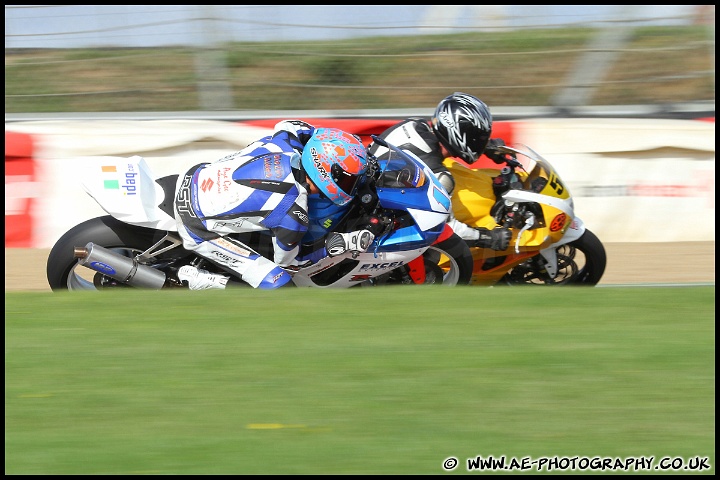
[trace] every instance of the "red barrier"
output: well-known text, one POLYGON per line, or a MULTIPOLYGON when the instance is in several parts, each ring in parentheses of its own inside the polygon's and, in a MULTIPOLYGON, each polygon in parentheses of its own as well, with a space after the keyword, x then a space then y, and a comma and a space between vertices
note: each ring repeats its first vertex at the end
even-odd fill
MULTIPOLYGON (((297 118, 319 128, 337 128, 352 133, 361 137, 366 146, 371 142, 370 134, 374 134, 378 135, 391 126, 397 123, 401 119, 336 119, 314 118, 297 118)), ((285 119, 260 119, 240 122, 241 124, 272 129, 276 123, 285 119)))
POLYGON ((28 134, 6 131, 5 137, 5 248, 28 248, 33 246, 33 224, 32 211, 34 200, 33 188, 35 180, 35 166, 33 158, 34 148, 32 136, 28 134))
MULTIPOLYGON (((351 119, 305 118, 297 118, 316 127, 328 128, 328 127, 341 129, 360 136, 367 146, 371 141, 370 135, 374 134, 378 135, 388 128, 402 120, 402 118, 390 119, 351 119)), ((507 143, 512 143, 514 140, 513 129, 513 122, 498 121, 493 123, 493 138, 501 138, 507 143)), ((471 166, 459 159, 458 162, 470 168, 499 168, 499 166, 483 155, 471 166)), ((259 127, 272 128, 282 119, 260 119, 240 122, 241 124, 259 127)))

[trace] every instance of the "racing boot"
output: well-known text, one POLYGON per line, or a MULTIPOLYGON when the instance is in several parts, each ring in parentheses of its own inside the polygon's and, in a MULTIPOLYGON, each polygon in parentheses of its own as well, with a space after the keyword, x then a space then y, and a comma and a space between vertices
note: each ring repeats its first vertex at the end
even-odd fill
POLYGON ((190 290, 219 289, 225 289, 229 278, 225 276, 217 274, 212 274, 207 271, 190 265, 187 265, 180 268, 178 272, 178 278, 182 283, 187 285, 190 290))

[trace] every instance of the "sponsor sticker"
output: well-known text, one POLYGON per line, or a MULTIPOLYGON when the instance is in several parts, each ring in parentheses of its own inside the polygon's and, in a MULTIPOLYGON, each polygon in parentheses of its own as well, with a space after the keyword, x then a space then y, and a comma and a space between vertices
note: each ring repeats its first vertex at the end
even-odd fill
POLYGON ((116 165, 105 165, 101 166, 101 171, 103 174, 103 187, 107 190, 122 190, 124 195, 137 195, 138 189, 138 185, 136 167, 134 164, 127 164, 127 170, 123 172, 118 172, 116 165))
POLYGON ((105 263, 97 261, 95 261, 90 263, 90 266, 97 271, 108 275, 112 275, 116 274, 116 273, 115 269, 111 266, 105 263))
POLYGON ((556 232, 562 230, 567 220, 567 216, 565 213, 561 213, 554 218, 551 222, 549 227, 551 232, 556 232))
POLYGON ((397 261, 395 262, 374 263, 368 264, 364 264, 360 267, 359 271, 376 270, 382 270, 393 269, 399 267, 405 263, 401 261, 397 261))

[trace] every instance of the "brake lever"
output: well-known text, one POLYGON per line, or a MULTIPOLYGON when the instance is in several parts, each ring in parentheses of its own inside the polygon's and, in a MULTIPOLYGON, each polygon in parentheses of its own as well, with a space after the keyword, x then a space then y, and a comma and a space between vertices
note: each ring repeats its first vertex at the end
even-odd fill
POLYGON ((521 237, 523 233, 534 225, 535 221, 535 215, 531 213, 525 218, 525 223, 521 230, 518 233, 516 238, 515 249, 516 254, 520 254, 519 246, 521 237))

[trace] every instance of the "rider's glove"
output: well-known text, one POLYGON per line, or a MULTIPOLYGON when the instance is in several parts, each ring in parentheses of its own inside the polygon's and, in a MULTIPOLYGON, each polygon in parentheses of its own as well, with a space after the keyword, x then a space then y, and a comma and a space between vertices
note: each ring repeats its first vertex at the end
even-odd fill
POLYGON ((479 237, 472 246, 483 248, 489 248, 496 251, 502 251, 508 248, 511 237, 511 233, 509 229, 504 227, 498 227, 492 230, 484 228, 475 228, 479 233, 479 237))
POLYGON ((505 141, 499 138, 493 138, 495 139, 490 139, 486 147, 484 154, 494 162, 498 164, 502 164, 510 161, 516 158, 511 154, 501 152, 497 150, 497 147, 505 146, 505 141))
POLYGON ((343 233, 332 232, 327 236, 325 244, 329 257, 340 255, 348 251, 360 253, 367 251, 375 237, 369 230, 360 230, 355 232, 343 233))

